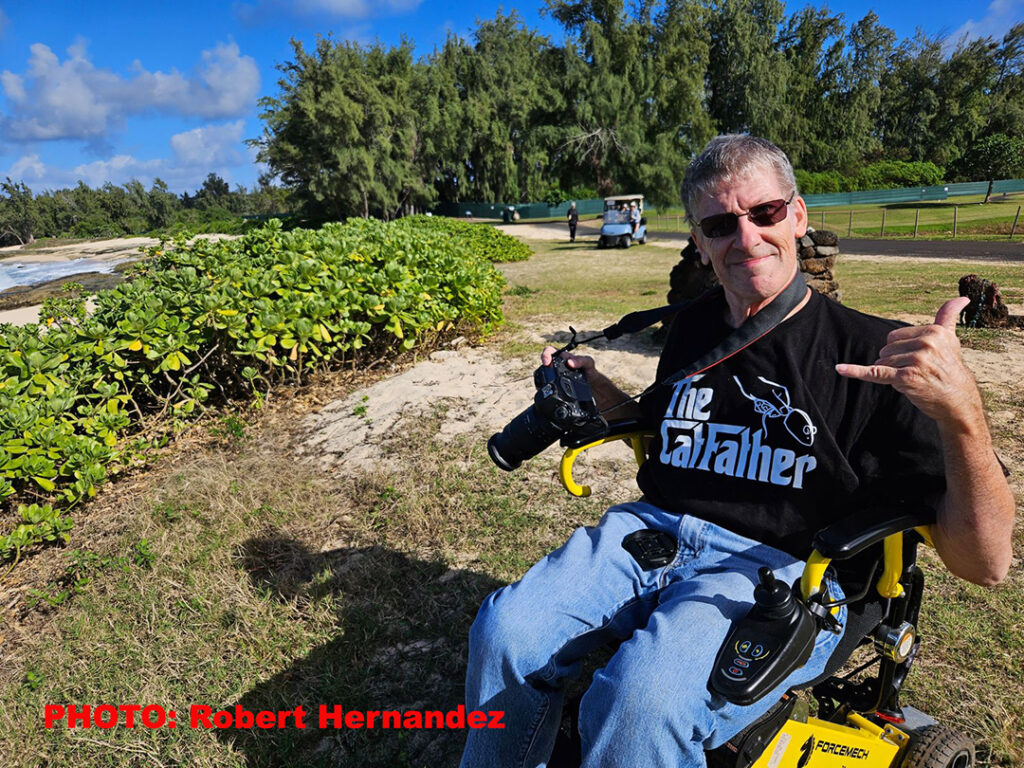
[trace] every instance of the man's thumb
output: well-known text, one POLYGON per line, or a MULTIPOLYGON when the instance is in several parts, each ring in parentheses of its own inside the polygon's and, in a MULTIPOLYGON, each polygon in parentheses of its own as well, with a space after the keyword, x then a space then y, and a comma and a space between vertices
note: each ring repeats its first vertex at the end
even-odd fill
POLYGON ((935 324, 945 327, 950 330, 955 330, 956 325, 960 312, 970 304, 970 299, 967 297, 960 297, 948 301, 940 307, 935 317, 935 324))

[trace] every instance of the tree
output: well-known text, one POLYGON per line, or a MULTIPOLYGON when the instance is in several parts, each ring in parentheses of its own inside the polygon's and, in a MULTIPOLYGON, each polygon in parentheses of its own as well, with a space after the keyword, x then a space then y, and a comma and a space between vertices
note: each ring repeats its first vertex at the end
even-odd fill
POLYGON ((708 111, 720 133, 747 132, 773 139, 783 134, 785 124, 789 117, 785 98, 789 67, 782 52, 777 48, 777 32, 783 19, 783 4, 778 0, 712 0, 711 8, 717 12, 712 15, 708 32, 710 37, 710 57, 708 73, 708 111))
POLYGON ((933 124, 941 105, 938 82, 943 60, 941 39, 927 36, 919 32, 912 41, 903 41, 893 50, 881 79, 881 93, 876 132, 887 155, 896 159, 923 161, 932 160, 933 138, 933 124))
POLYGON ((265 127, 263 137, 253 142, 259 149, 258 157, 293 190, 309 216, 322 220, 377 214, 387 218, 397 215, 406 204, 431 197, 418 166, 417 117, 409 91, 413 75, 410 42, 388 50, 376 44, 365 51, 354 43, 336 43, 320 37, 312 54, 306 52, 301 43, 293 41, 295 61, 282 65, 281 97, 260 100, 265 127))
POLYGON ((851 27, 848 38, 852 50, 847 62, 845 77, 846 86, 840 99, 842 105, 826 139, 834 149, 834 161, 837 167, 851 169, 860 159, 877 156, 881 150, 881 142, 875 130, 882 97, 881 83, 896 40, 895 32, 879 23, 879 17, 872 11, 851 27))
POLYGON ((973 179, 983 179, 988 181, 985 203, 989 202, 994 181, 1000 179, 1014 178, 1024 174, 1024 138, 1017 136, 1011 137, 1001 133, 988 136, 973 144, 966 151, 960 163, 962 175, 973 179))
POLYGON ((498 13, 494 19, 480 23, 474 33, 477 81, 473 84, 467 104, 468 111, 481 110, 482 125, 488 126, 482 142, 471 141, 476 151, 471 156, 473 176, 487 182, 489 194, 478 196, 482 200, 515 200, 526 201, 542 199, 549 186, 548 180, 552 175, 560 132, 558 125, 567 103, 562 89, 564 72, 561 57, 556 54, 547 38, 526 27, 516 13, 507 16, 498 13), (491 151, 489 158, 480 152, 481 143, 491 151))
POLYGON ((10 238, 17 240, 19 244, 32 243, 40 224, 32 191, 22 182, 15 182, 9 176, 0 185, 0 241, 10 238))
POLYGON ((794 165, 811 171, 834 169, 840 164, 832 143, 832 136, 842 119, 843 106, 841 102, 848 70, 848 60, 844 48, 844 29, 841 16, 835 16, 826 10, 806 7, 789 18, 779 38, 778 47, 786 62, 785 103, 786 116, 772 138, 786 151, 794 165))
POLYGON ((996 67, 996 76, 993 88, 988 131, 994 133, 1004 133, 1008 135, 1024 135, 1024 22, 1013 26, 1003 38, 994 55, 994 60, 996 67))
POLYGON ((566 105, 563 90, 564 71, 560 53, 551 47, 550 40, 525 27, 517 14, 499 14, 492 20, 481 22, 474 33, 474 45, 450 35, 442 49, 429 59, 428 97, 422 104, 425 153, 441 200, 524 201, 542 199, 551 177, 556 176, 557 146, 561 132, 559 124, 566 105))
POLYGON ((929 157, 924 158, 943 166, 953 164, 980 137, 986 133, 992 105, 991 92, 995 85, 997 74, 995 56, 997 45, 989 38, 977 38, 967 42, 961 42, 943 63, 939 70, 936 90, 941 106, 931 124, 932 133, 929 157))
POLYGON ((179 198, 169 191, 166 183, 161 178, 155 178, 147 194, 148 200, 148 209, 150 214, 149 229, 163 229, 172 223, 174 216, 181 208, 181 204, 179 198))
POLYGON ((689 162, 715 134, 714 125, 704 105, 705 79, 709 64, 710 47, 705 30, 709 13, 700 0, 670 0, 655 17, 650 52, 649 90, 641 104, 644 114, 645 141, 638 158, 637 171, 638 188, 644 192, 653 205, 661 207, 678 203, 682 180, 689 162))
POLYGON ((571 96, 566 112, 568 134, 561 148, 565 160, 587 168, 589 178, 601 196, 638 185, 638 170, 650 151, 645 128, 652 77, 650 46, 652 33, 647 4, 641 4, 638 18, 630 18, 625 11, 623 0, 547 0, 545 11, 565 26, 571 40, 566 49, 566 87, 571 96))
POLYGON ((215 205, 223 198, 227 197, 230 192, 230 187, 227 181, 214 172, 210 172, 206 178, 197 193, 196 197, 208 206, 215 205))

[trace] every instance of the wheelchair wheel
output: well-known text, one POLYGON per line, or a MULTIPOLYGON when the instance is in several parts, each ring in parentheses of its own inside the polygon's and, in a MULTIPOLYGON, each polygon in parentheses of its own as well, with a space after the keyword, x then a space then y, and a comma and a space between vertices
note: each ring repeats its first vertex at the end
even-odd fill
POLYGON ((976 765, 973 741, 965 736, 953 730, 940 725, 931 725, 920 730, 909 749, 901 768, 972 768, 976 765))

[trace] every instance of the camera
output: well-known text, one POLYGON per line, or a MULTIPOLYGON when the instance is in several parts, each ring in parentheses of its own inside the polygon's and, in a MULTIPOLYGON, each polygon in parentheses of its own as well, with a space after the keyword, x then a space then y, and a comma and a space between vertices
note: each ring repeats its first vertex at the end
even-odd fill
POLYGON ((500 432, 492 435, 488 442, 488 453, 497 466, 506 471, 513 471, 525 460, 535 456, 559 439, 585 442, 600 438, 607 431, 607 422, 599 413, 590 388, 583 371, 569 368, 565 358, 556 355, 550 366, 539 366, 534 373, 534 381, 537 391, 532 405, 517 416, 500 432))

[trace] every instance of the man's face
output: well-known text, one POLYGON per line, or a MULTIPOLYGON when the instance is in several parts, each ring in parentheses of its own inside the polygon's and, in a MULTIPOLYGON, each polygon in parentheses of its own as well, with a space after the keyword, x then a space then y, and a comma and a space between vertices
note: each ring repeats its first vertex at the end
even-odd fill
MULTIPOLYGON (((744 215, 738 218, 736 231, 726 236, 712 238, 705 236, 698 225, 691 233, 698 247, 704 264, 710 263, 723 286, 732 311, 748 310, 752 313, 766 305, 786 287, 797 269, 796 239, 806 232, 807 212, 804 200, 797 195, 785 209, 785 216, 779 223, 761 227, 744 215)), ((768 170, 755 169, 745 177, 719 187, 710 195, 698 202, 696 215, 698 221, 712 215, 724 213, 745 214, 752 208, 770 201, 789 198, 789 193, 784 191, 774 173, 768 170)))

